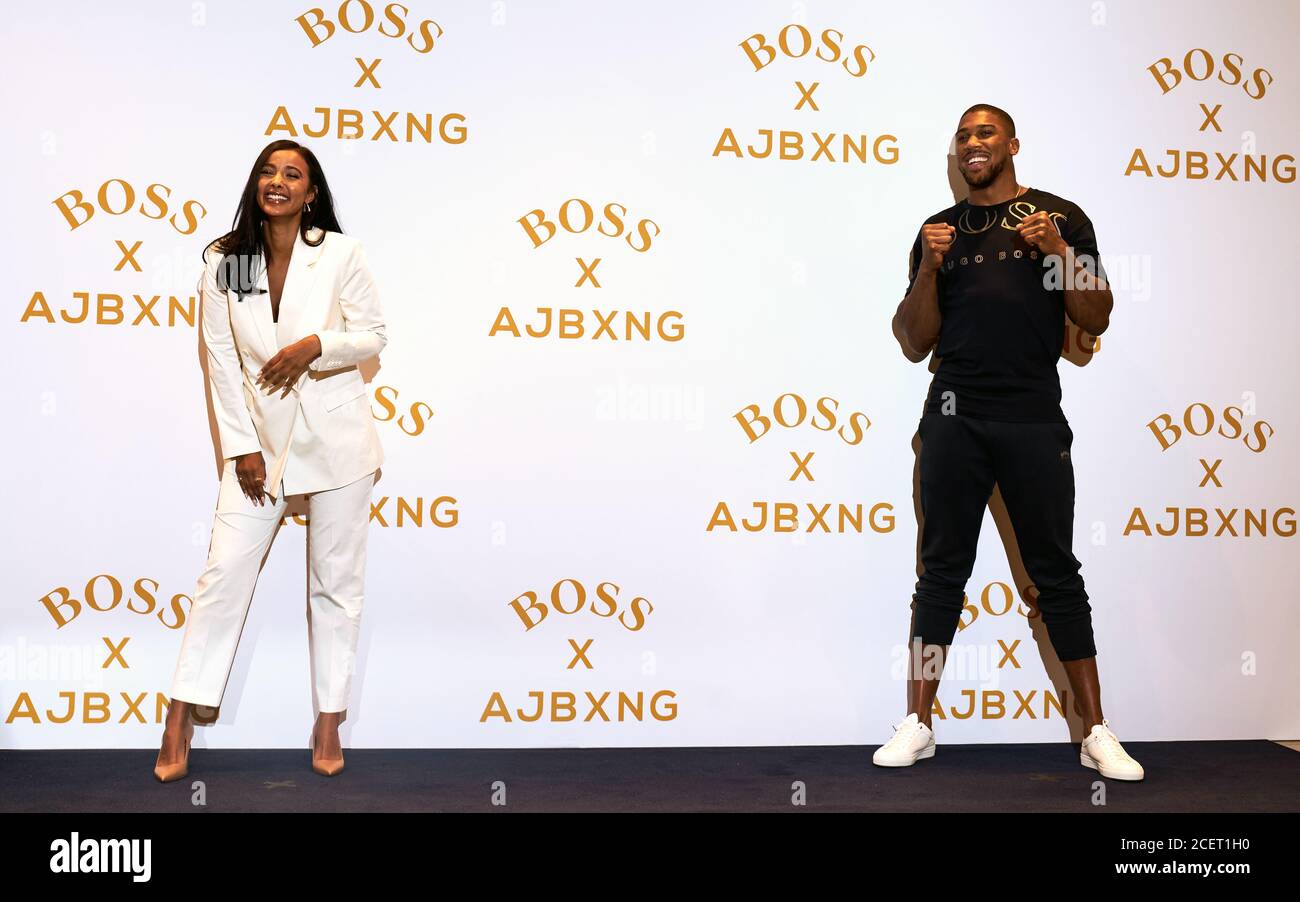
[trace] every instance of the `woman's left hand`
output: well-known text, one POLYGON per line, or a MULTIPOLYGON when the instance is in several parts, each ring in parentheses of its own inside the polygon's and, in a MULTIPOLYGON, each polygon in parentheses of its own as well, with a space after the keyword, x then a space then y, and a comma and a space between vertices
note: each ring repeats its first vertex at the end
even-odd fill
POLYGON ((322 354, 319 337, 312 334, 282 349, 273 356, 260 371, 257 377, 258 387, 269 392, 284 390, 282 397, 286 397, 311 362, 322 354))

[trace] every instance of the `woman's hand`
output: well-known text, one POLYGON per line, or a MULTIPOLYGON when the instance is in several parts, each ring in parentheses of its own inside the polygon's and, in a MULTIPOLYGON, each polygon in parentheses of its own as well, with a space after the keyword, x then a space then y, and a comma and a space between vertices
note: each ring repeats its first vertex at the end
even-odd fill
POLYGON ((322 351, 318 335, 312 334, 282 349, 272 357, 260 371, 257 378, 259 388, 272 392, 283 389, 284 394, 280 397, 286 397, 296 382, 307 369, 309 364, 321 355, 322 351))
POLYGON ((241 488, 246 496, 256 504, 260 506, 264 503, 264 485, 266 477, 266 470, 263 456, 261 450, 236 457, 236 475, 241 488))

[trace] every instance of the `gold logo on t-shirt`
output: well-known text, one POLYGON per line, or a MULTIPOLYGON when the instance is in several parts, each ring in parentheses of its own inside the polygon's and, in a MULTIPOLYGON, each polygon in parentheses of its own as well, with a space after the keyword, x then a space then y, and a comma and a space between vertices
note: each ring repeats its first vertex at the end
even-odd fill
POLYGON ((995 211, 990 210, 985 213, 987 218, 985 224, 978 228, 972 228, 970 219, 971 209, 967 208, 960 216, 958 222, 958 227, 963 233, 972 235, 981 233, 986 231, 994 225, 997 219, 995 211))

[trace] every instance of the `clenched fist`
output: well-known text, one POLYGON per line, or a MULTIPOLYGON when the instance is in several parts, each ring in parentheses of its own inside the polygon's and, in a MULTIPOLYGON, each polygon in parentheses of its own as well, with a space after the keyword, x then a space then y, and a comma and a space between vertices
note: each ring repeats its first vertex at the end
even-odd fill
POLYGON ((921 229, 922 251, 921 268, 935 273, 941 266, 945 255, 952 247, 955 237, 955 227, 944 223, 925 224, 921 229))
POLYGON ((1065 256, 1069 248, 1046 212, 1040 210, 1023 219, 1015 228, 1028 244, 1046 254, 1065 256))

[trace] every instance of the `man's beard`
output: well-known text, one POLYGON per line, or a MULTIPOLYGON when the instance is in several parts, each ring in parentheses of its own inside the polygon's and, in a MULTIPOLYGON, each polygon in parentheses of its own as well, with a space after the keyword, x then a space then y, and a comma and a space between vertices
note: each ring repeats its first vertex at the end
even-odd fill
POLYGON ((1005 157, 993 165, 987 165, 983 171, 979 173, 973 178, 968 170, 961 170, 962 175, 968 186, 972 188, 979 188, 989 184, 1000 174, 1004 167, 1006 162, 1005 157))

